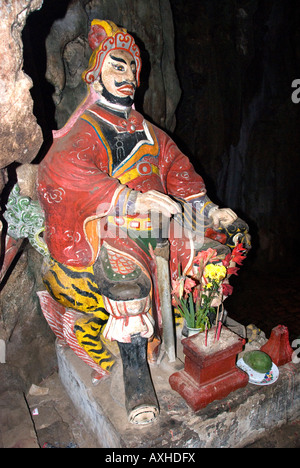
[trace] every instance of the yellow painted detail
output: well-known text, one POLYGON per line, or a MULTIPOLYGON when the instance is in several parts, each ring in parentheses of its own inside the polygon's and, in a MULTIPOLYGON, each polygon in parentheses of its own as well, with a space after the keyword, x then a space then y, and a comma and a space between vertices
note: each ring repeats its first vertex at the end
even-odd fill
POLYGON ((63 306, 87 313, 91 313, 94 310, 104 306, 102 295, 100 293, 99 288, 93 276, 93 266, 88 267, 81 269, 63 266, 54 261, 52 265, 42 278, 50 294, 63 306), (86 277, 85 275, 80 275, 81 272, 90 274, 86 277))
POLYGON ((102 369, 109 371, 112 367, 115 362, 115 360, 109 351, 105 347, 100 336, 103 328, 103 324, 100 324, 95 320, 88 318, 82 317, 76 321, 75 326, 75 333, 77 340, 79 344, 97 364, 101 366, 102 369))
MULTIPOLYGON (((126 184, 126 183, 131 181, 139 177, 143 176, 144 175, 140 173, 137 168, 135 168, 118 177, 118 179, 122 184, 126 184)), ((152 164, 148 166, 151 166, 152 170, 152 173, 159 175, 159 168, 156 166, 152 164)), ((147 175, 149 174, 144 174, 147 175)))

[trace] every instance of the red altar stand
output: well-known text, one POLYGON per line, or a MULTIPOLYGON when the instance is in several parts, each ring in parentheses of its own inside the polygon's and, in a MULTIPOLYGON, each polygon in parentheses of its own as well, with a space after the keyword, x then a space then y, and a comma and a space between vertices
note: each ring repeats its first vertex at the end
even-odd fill
POLYGON ((210 329, 206 341, 204 332, 182 340, 185 362, 184 369, 171 375, 169 381, 171 388, 179 393, 193 410, 197 411, 205 407, 213 401, 222 399, 232 392, 247 385, 248 381, 248 375, 240 369, 236 367, 237 354, 241 352, 246 341, 223 326, 221 335, 219 341, 215 340, 215 328, 210 329), (204 344, 207 340, 207 346, 204 344))
POLYGON ((272 329, 271 335, 267 343, 261 347, 261 351, 262 351, 269 355, 272 360, 277 366, 281 366, 291 361, 292 359, 293 350, 290 345, 289 340, 289 335, 288 328, 283 325, 279 325, 272 329))

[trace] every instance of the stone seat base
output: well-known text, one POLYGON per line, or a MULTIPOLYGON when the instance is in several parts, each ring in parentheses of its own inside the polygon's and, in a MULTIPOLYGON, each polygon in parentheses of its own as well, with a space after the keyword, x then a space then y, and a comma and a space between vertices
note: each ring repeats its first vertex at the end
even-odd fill
POLYGON ((159 366, 151 366, 151 372, 160 408, 159 417, 152 425, 138 426, 129 423, 126 413, 122 371, 122 366, 118 366, 120 374, 105 380, 95 387, 91 384, 91 372, 88 366, 77 357, 70 349, 57 346, 57 353, 60 378, 86 426, 97 438, 101 446, 108 448, 187 448, 242 447, 259 439, 265 431, 298 419, 300 415, 300 364, 289 363, 279 368, 280 374, 278 379, 274 384, 267 386, 257 386, 248 383, 246 387, 240 388, 221 400, 217 400, 195 413, 178 393, 171 389, 168 381, 170 376, 184 368, 183 356, 179 345, 177 354, 182 358, 171 364, 164 356, 159 366))

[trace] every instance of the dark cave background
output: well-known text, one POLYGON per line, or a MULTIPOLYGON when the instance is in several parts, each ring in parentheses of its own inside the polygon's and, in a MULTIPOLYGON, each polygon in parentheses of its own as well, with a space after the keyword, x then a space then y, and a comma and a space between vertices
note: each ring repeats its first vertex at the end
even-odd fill
POLYGON ((299 192, 297 188, 299 179, 300 133, 300 106, 291 101, 291 82, 300 75, 300 3, 295 1, 268 0, 256 1, 191 1, 171 0, 176 36, 176 66, 183 95, 176 111, 177 121, 175 137, 204 178, 211 198, 222 206, 229 206, 249 224, 252 240, 252 249, 244 266, 232 283, 235 289, 232 296, 224 302, 230 316, 245 324, 254 323, 269 335, 273 327, 280 323, 288 326, 291 339, 300 334, 299 281, 299 263, 297 249, 299 226, 299 192))
MULTIPOLYGON (((279 324, 288 326, 291 339, 300 335, 298 236, 299 230, 299 203, 300 105, 292 102, 292 81, 300 77, 300 3, 296 0, 176 0, 154 2, 151 6, 138 0, 115 1, 101 0, 44 0, 42 8, 30 14, 22 33, 24 62, 23 68, 33 81, 31 92, 34 103, 34 113, 43 132, 44 142, 33 163, 39 163, 52 141, 52 130, 61 127, 84 96, 85 88, 80 77, 90 55, 87 38, 90 20, 105 12, 105 17, 127 28, 134 36, 141 49, 143 62, 142 84, 137 95, 136 107, 153 122, 168 132, 205 180, 209 197, 222 207, 228 206, 249 224, 253 247, 237 278, 233 278, 234 293, 225 303, 228 314, 245 325, 253 322, 269 336, 272 328, 279 324), (175 56, 172 42, 173 34, 175 39, 175 56)), ((10 277, 11 286, 3 292, 1 321, 9 332, 8 357, 13 366, 20 367, 25 386, 47 372, 53 364, 53 337, 38 309, 38 320, 32 311, 38 307, 35 293, 39 286, 40 258, 29 247, 10 277), (12 320, 11 302, 18 311, 24 308, 24 298, 29 290, 30 294, 29 305, 31 312, 16 312, 12 320), (27 271, 19 300, 15 294, 15 286, 27 271), (31 352, 30 360, 25 348, 44 351, 31 352), (40 372, 34 371, 33 366, 42 368, 40 372)), ((2 196, 2 203, 14 182, 13 165, 8 169, 9 181, 2 196)), ((16 382, 21 377, 13 367, 16 382)))
POLYGON ((204 174, 209 193, 221 205, 230 207, 249 223, 253 238, 253 254, 260 269, 272 267, 282 271, 283 265, 297 266, 295 247, 297 243, 299 224, 296 214, 299 206, 299 196, 295 187, 298 176, 300 140, 299 131, 299 107, 291 101, 291 82, 300 74, 300 5, 294 1, 213 1, 185 2, 173 0, 172 5, 175 23, 177 68, 182 90, 182 98, 177 110, 177 125, 175 134, 182 142, 195 165, 204 174), (182 18, 186 18, 186 23, 182 24, 182 18))

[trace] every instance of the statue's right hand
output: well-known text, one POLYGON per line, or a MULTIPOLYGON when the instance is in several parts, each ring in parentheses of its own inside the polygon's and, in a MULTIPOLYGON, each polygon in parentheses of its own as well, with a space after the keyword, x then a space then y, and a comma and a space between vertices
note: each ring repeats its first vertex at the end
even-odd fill
POLYGON ((170 217, 173 215, 181 212, 181 206, 170 198, 169 196, 154 190, 149 191, 144 193, 139 193, 137 197, 135 205, 135 209, 136 213, 145 214, 152 211, 162 213, 165 217, 170 217))

